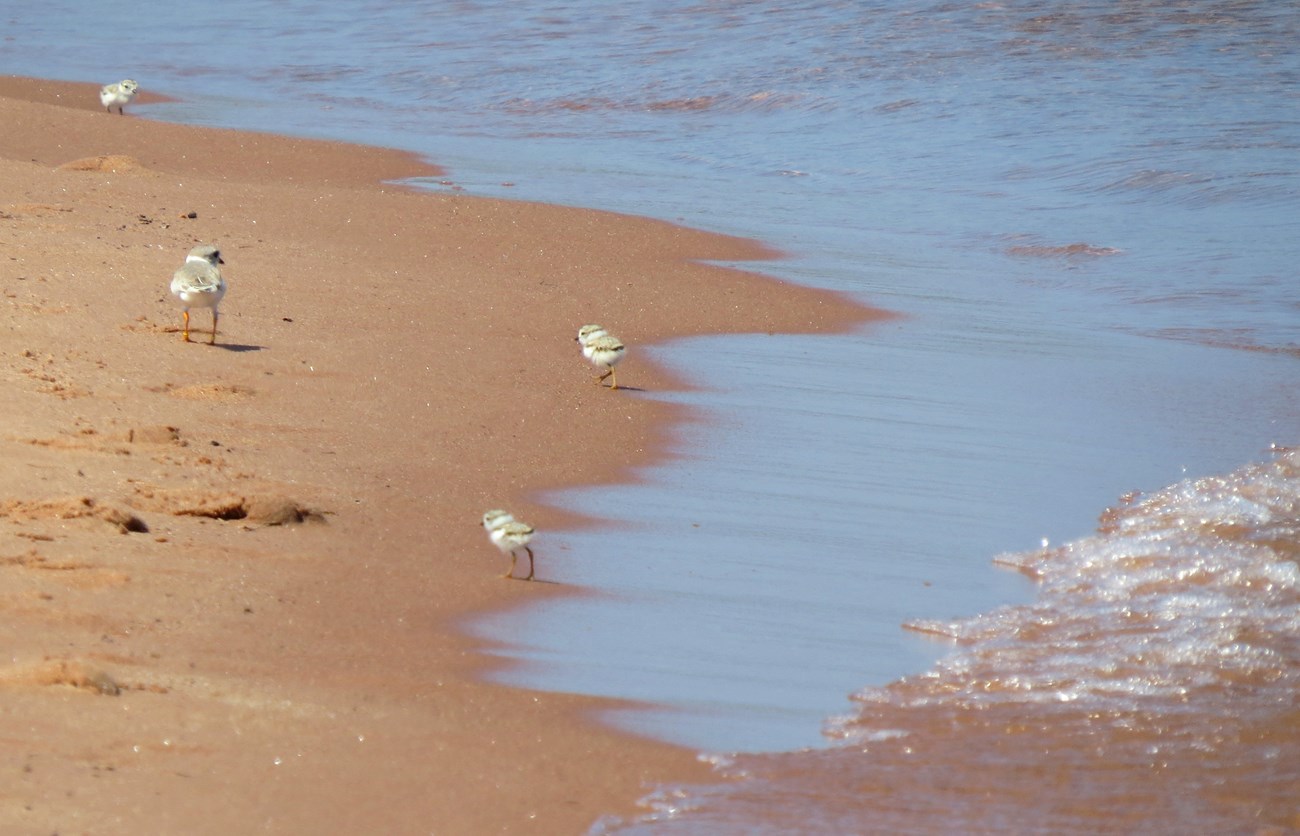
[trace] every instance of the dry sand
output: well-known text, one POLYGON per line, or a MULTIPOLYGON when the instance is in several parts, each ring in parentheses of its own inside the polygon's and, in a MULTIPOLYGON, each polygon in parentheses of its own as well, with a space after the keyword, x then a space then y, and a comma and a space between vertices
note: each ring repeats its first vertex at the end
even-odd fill
MULTIPOLYGON (((602 814, 629 814, 654 784, 709 777, 692 752, 619 734, 588 719, 598 700, 487 685, 479 678, 488 662, 455 627, 467 614, 579 591, 572 585, 501 581, 507 563, 487 541, 478 519, 488 507, 508 507, 543 530, 581 522, 531 500, 542 489, 627 479, 629 468, 655 461, 681 412, 638 395, 677 384, 635 352, 619 369, 620 392, 597 387, 572 338, 579 324, 598 320, 635 347, 671 337, 716 332, 841 330, 874 315, 839 297, 693 261, 772 256, 757 244, 617 214, 404 190, 382 181, 438 171, 402 152, 165 124, 103 112, 94 85, 0 78, 0 596, 0 831, 37 833, 582 832, 602 814), (221 245, 229 284, 217 346, 183 343, 167 283, 189 248, 205 241, 221 245)), ((536 541, 539 578, 548 576, 545 536, 536 541)), ((199 341, 212 320, 202 309, 193 314, 199 341)))

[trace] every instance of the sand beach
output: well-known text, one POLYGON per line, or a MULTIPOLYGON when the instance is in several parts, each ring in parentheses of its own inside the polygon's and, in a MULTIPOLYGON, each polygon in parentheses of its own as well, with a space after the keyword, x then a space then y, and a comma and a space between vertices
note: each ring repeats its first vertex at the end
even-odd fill
POLYGON ((11 832, 581 832, 602 815, 628 813, 657 782, 708 780, 694 752, 613 732, 590 720, 591 698, 507 688, 482 682, 485 659, 456 626, 469 614, 576 591, 547 579, 546 530, 583 522, 534 501, 541 490, 627 480, 631 468, 656 461, 684 412, 639 394, 680 385, 635 349, 668 338, 719 332, 816 332, 847 328, 878 315, 840 296, 702 262, 772 257, 760 244, 619 214, 410 190, 392 181, 439 170, 403 152, 343 144, 167 124, 103 112, 95 85, 9 77, 0 80, 0 371, 5 397, 0 399, 0 540, 3 736, 0 829, 11 832), (166 289, 172 273, 197 243, 220 245, 229 284, 215 346, 206 345, 207 311, 194 312, 195 343, 182 342, 180 310, 166 289), (537 583, 501 580, 506 565, 478 523, 491 507, 505 507, 537 526, 537 583), (602 322, 630 345, 616 393, 595 385, 573 337, 585 322, 602 322))

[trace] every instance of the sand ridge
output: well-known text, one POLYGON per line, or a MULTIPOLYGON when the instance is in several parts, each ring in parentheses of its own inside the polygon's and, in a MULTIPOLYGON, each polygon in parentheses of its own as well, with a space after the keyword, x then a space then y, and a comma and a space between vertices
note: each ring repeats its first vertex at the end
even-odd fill
POLYGON ((538 577, 548 576, 544 530, 576 520, 529 499, 552 486, 612 482, 656 458, 679 413, 636 392, 676 385, 634 350, 652 340, 719 331, 836 331, 874 315, 835 296, 700 262, 771 257, 755 243, 616 214, 412 191, 385 182, 438 170, 399 151, 163 124, 102 113, 96 86, 5 77, 0 82, 0 442, 0 638, 13 652, 0 665, 0 698, 9 720, 0 752, 0 830, 72 832, 415 832, 582 832, 601 814, 627 814, 653 783, 705 777, 692 752, 616 734, 584 719, 597 700, 490 686, 477 678, 487 662, 454 626, 470 612, 580 591, 580 578, 549 585, 499 580, 505 567, 477 524, 485 508, 506 506, 538 525, 538 577), (221 245, 228 284, 217 345, 185 344, 166 282, 193 244, 221 245), (633 347, 616 393, 596 386, 572 339, 578 324, 603 321, 633 347))

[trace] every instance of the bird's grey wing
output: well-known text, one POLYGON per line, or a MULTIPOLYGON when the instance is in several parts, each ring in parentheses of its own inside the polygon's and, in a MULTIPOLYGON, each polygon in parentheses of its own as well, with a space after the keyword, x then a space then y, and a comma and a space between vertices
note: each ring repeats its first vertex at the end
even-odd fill
POLYGON ((188 262, 175 272, 172 286, 193 292, 214 292, 218 287, 221 280, 220 272, 214 267, 207 264, 192 262, 188 262))

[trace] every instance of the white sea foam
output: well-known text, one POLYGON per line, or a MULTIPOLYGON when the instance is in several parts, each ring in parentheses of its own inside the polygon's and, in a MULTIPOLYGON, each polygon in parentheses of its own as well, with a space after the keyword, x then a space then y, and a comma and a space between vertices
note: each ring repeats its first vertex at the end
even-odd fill
MULTIPOLYGON (((924 676, 910 678, 911 688, 869 689, 857 697, 864 703, 891 702, 903 695, 916 706, 945 700, 981 704, 992 702, 1078 702, 1104 709, 1131 709, 1156 699, 1214 698, 1228 693, 1239 711, 1243 700, 1272 700, 1300 681, 1300 451, 1280 450, 1271 462, 1244 467, 1223 477, 1186 480, 1146 496, 1132 497, 1103 515, 1099 533, 1063 546, 998 557, 998 562, 1021 569, 1040 583, 1037 600, 1030 605, 1003 608, 959 622, 915 622, 912 629, 956 638, 959 649, 924 676), (1260 687, 1242 694, 1231 687, 1245 681, 1260 687)), ((836 723, 838 731, 858 739, 875 731, 854 731, 852 718, 836 723)))

